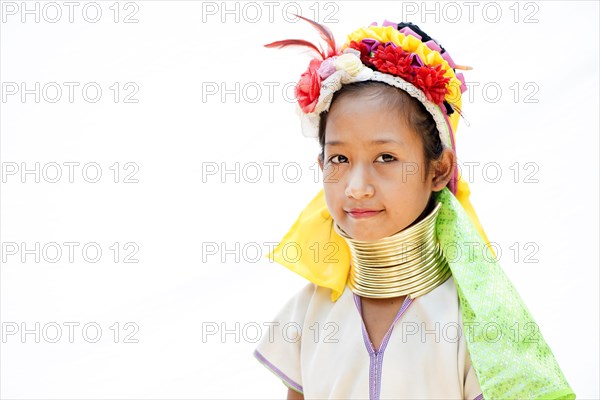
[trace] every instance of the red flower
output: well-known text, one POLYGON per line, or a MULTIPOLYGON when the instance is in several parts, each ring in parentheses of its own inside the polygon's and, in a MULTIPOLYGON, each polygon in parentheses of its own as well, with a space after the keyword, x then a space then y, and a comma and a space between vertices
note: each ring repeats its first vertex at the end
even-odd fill
POLYGON ((405 51, 400 47, 396 47, 389 45, 384 46, 378 46, 376 51, 372 59, 372 63, 380 72, 387 73, 398 76, 411 83, 424 92, 427 98, 435 104, 441 104, 449 91, 447 87, 450 78, 444 77, 445 70, 439 65, 435 67, 413 65, 413 60, 410 53, 405 51))
POLYGON ((413 84, 421 89, 429 100, 436 104, 441 104, 444 100, 445 96, 449 91, 446 85, 451 79, 443 76, 446 70, 442 69, 442 65, 437 65, 435 68, 424 66, 418 68, 413 84))
POLYGON ((301 108, 304 113, 309 113, 313 112, 316 106, 320 92, 321 79, 317 71, 323 60, 314 59, 311 60, 307 71, 302 74, 300 79, 295 88, 295 95, 301 108))
POLYGON ((414 81, 415 72, 413 66, 411 65, 412 61, 410 54, 406 52, 400 47, 394 47, 390 45, 386 46, 378 46, 372 60, 373 65, 381 72, 399 76, 411 83, 414 81))
POLYGON ((367 47, 365 43, 361 42, 351 41, 348 47, 358 50, 361 53, 360 58, 361 62, 366 66, 370 66, 373 65, 372 60, 369 53, 369 49, 367 47))

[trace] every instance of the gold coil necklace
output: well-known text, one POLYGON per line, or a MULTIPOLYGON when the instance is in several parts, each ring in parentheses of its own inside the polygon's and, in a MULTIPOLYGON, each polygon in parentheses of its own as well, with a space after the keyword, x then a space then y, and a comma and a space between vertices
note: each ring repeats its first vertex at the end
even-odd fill
POLYGON ((393 235, 374 241, 361 241, 350 238, 338 225, 334 223, 334 229, 348 244, 351 254, 351 265, 348 283, 351 290, 359 296, 373 298, 384 298, 397 297, 406 295, 413 299, 429 292, 446 281, 452 274, 437 237, 435 227, 437 216, 442 205, 438 202, 431 212, 419 222, 393 235))

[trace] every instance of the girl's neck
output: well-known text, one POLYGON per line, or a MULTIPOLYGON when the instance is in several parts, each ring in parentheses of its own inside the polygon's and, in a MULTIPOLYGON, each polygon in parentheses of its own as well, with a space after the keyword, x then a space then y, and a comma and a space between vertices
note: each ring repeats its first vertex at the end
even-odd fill
POLYGON ((405 228, 403 230, 411 227, 423 220, 426 217, 432 212, 436 205, 435 197, 433 193, 433 191, 422 213, 409 225, 405 228))
POLYGON ((436 220, 442 205, 436 202, 436 197, 432 194, 425 209, 412 225, 393 235, 374 241, 361 241, 352 239, 336 225, 334 227, 337 233, 344 238, 349 247, 351 255, 351 262, 348 282, 351 289, 357 296, 375 298, 390 298, 408 295, 413 298, 424 295, 443 283, 451 276, 451 271, 436 236, 436 220), (430 210, 432 203, 434 207, 430 210))

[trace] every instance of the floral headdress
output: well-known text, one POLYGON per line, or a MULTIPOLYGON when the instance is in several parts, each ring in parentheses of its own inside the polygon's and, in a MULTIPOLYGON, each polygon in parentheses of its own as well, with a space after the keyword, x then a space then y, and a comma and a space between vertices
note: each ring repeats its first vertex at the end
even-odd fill
POLYGON ((327 46, 326 50, 304 40, 295 39, 278 41, 265 45, 267 47, 304 46, 317 53, 317 57, 312 59, 295 88, 295 93, 302 121, 303 134, 308 137, 318 137, 319 114, 329 109, 333 95, 337 91, 345 84, 368 80, 384 82, 404 90, 414 97, 421 101, 434 118, 439 130, 441 139, 445 146, 454 148, 453 132, 456 128, 456 123, 450 123, 449 118, 457 112, 461 115, 461 95, 466 89, 462 73, 456 73, 454 69, 471 69, 455 64, 448 52, 415 25, 408 23, 394 23, 387 20, 379 27, 375 22, 368 27, 358 29, 348 35, 347 41, 339 49, 336 45, 334 37, 328 28, 304 17, 298 16, 312 24, 319 31, 327 46))

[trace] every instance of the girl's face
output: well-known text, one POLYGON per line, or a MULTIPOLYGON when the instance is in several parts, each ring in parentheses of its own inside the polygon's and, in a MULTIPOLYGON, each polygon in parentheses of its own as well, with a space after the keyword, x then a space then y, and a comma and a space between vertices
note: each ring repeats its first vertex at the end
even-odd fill
POLYGON ((328 208, 335 222, 351 237, 356 240, 371 241, 392 235, 409 226, 424 212, 433 191, 439 191, 448 183, 435 178, 435 169, 427 170, 422 139, 410 128, 397 111, 384 106, 381 101, 371 96, 340 96, 331 106, 327 120, 323 163, 319 160, 324 179, 324 190, 328 208))

